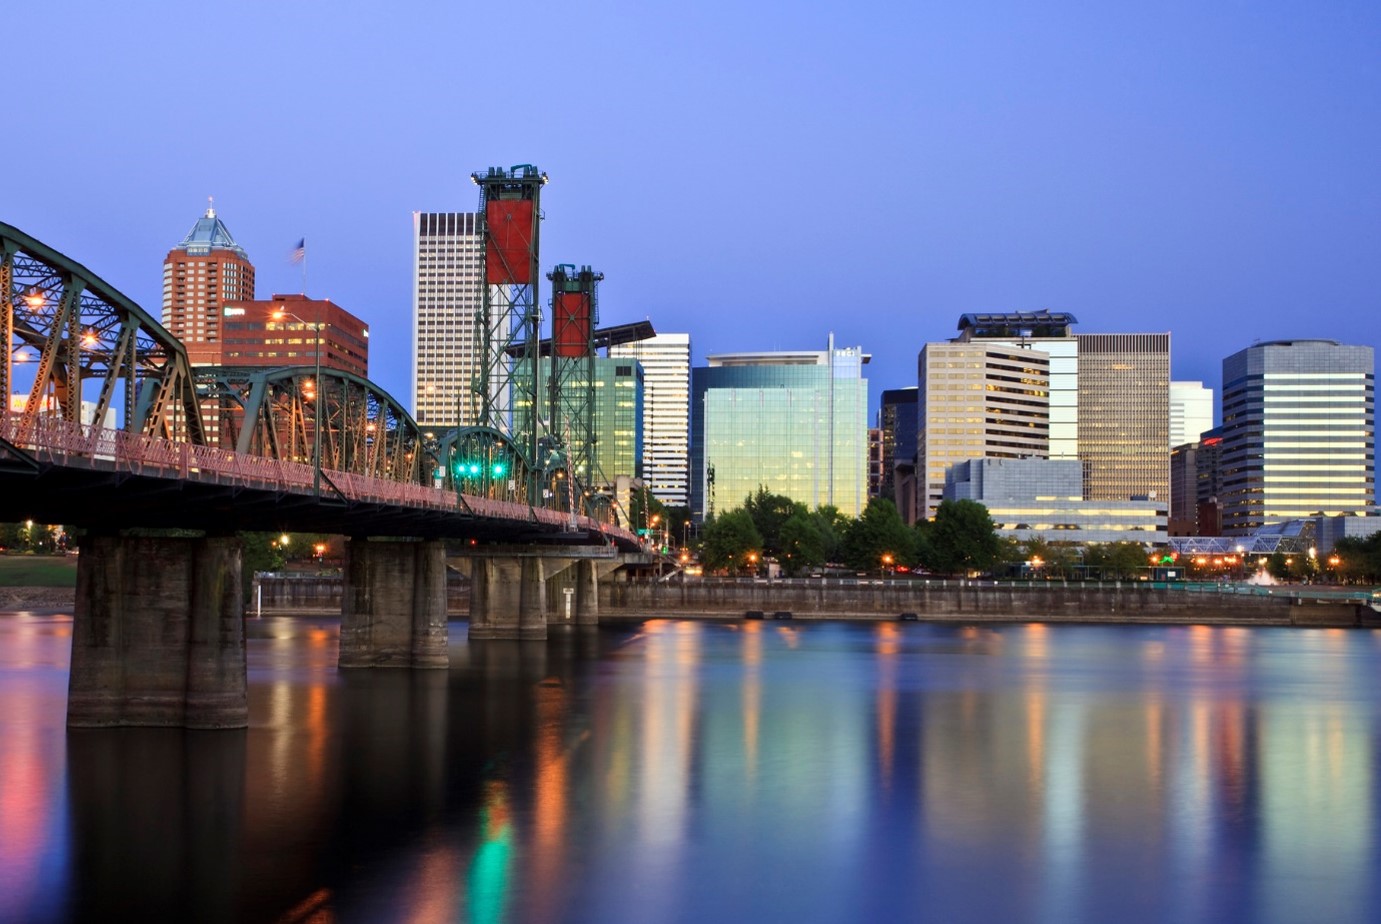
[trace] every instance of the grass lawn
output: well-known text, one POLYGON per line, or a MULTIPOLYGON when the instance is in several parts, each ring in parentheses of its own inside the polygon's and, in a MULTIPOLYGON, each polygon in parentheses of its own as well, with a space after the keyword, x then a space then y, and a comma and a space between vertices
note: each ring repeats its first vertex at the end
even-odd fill
POLYGON ((53 556, 22 554, 2 554, 0 558, 0 586, 74 587, 76 583, 77 558, 73 556, 53 556))

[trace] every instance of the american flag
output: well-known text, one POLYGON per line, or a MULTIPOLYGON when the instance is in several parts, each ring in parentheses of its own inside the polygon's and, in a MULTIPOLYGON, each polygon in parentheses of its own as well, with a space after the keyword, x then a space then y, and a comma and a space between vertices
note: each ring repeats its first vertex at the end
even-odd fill
POLYGON ((290 253, 290 261, 294 264, 301 264, 305 259, 305 238, 301 238, 290 253))

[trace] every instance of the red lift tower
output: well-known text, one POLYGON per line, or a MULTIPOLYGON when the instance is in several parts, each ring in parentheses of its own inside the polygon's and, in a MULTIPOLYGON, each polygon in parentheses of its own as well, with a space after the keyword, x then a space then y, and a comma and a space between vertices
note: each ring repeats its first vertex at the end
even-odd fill
POLYGON ((472 173, 472 180, 481 188, 480 212, 485 244, 484 283, 480 316, 476 325, 477 353, 485 358, 471 387, 477 421, 511 438, 518 450, 527 458, 527 502, 537 504, 541 499, 538 481, 545 464, 538 454, 543 434, 538 355, 540 312, 538 303, 540 192, 548 177, 532 165, 518 165, 507 169, 491 167, 484 173, 472 173), (513 411, 516 404, 533 408, 532 425, 516 430, 513 411))

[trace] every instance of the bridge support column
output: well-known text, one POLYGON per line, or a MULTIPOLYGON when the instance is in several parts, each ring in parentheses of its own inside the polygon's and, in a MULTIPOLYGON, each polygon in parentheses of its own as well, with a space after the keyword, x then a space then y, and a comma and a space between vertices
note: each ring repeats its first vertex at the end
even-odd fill
POLYGON ((369 541, 363 538, 352 538, 347 542, 338 665, 342 668, 386 667, 443 668, 449 667, 446 595, 446 565, 444 544, 438 541, 369 541))
POLYGON ((475 556, 472 567, 470 639, 506 639, 543 640, 547 636, 545 568, 543 558, 532 556, 475 556))
POLYGON ((589 560, 578 560, 575 564, 575 621, 577 625, 593 626, 598 624, 598 586, 596 562, 589 560))
POLYGON ((73 727, 166 726, 193 728, 242 728, 248 725, 246 661, 241 580, 241 544, 233 537, 184 538, 91 536, 80 539, 68 704, 68 725, 73 727))

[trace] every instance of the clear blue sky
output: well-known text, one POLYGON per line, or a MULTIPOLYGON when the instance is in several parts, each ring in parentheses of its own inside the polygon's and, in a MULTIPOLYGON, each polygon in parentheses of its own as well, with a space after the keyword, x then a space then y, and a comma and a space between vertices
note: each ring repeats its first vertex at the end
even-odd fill
POLYGON ((82 262, 157 316, 163 259, 215 195, 217 210, 257 266, 260 296, 301 288, 287 252, 300 237, 308 239, 309 295, 331 298, 372 325, 371 378, 409 404, 411 212, 475 208, 470 172, 530 162, 548 172, 541 262, 590 264, 603 272, 601 323, 650 318, 660 331, 690 331, 695 352, 822 347, 827 334, 872 353, 871 391, 914 384, 916 354, 924 342, 949 338, 964 311, 1070 310, 1084 332, 1172 331, 1173 376, 1219 386, 1221 358, 1259 338, 1322 337, 1377 346, 1381 322, 1381 3, 1367 2, 901 2, 483 4, 405 0, 386 2, 104 3, 33 1, 6 7, 7 134, 0 218, 82 262))

